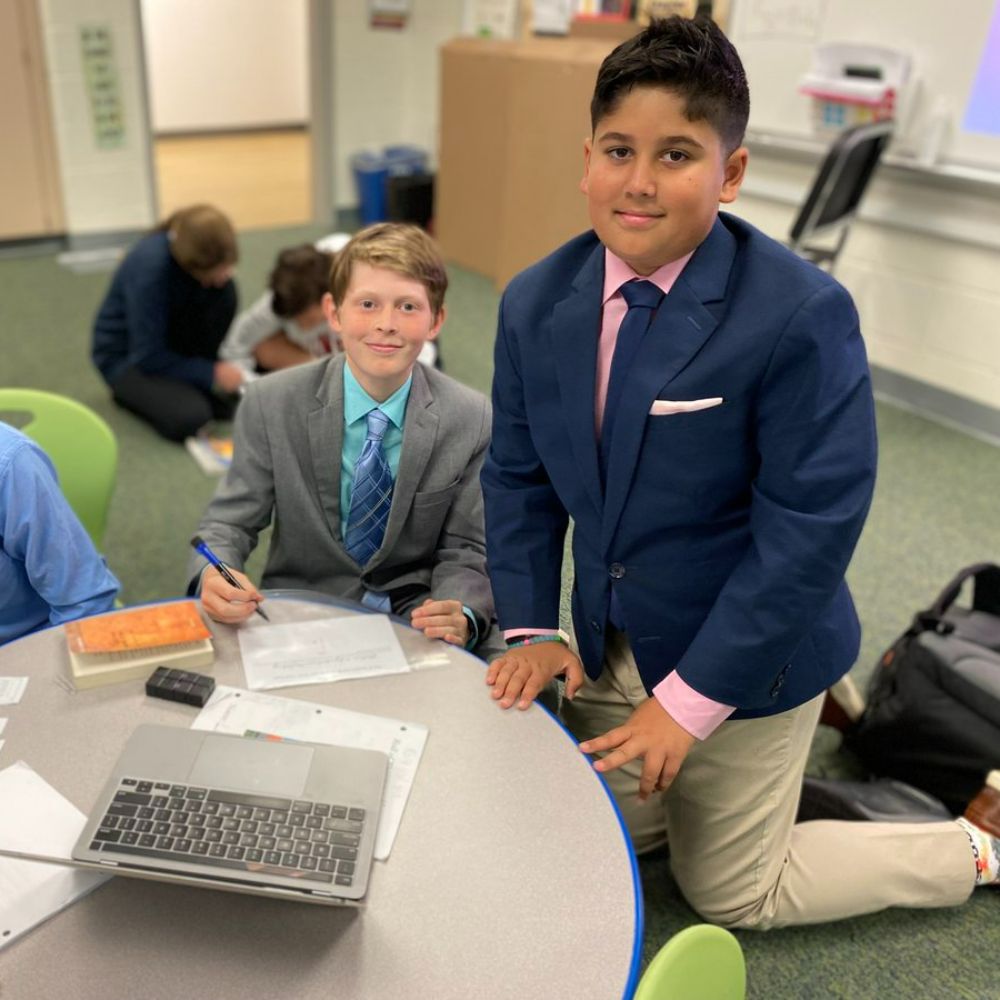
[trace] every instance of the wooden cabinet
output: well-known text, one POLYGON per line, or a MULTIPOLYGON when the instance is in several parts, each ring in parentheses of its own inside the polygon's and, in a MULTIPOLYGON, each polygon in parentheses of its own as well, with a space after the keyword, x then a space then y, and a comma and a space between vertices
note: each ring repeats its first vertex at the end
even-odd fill
POLYGON ((0 240, 62 234, 65 226, 37 0, 4 0, 0 5, 0 132, 3 136, 3 153, 0 157, 0 240))

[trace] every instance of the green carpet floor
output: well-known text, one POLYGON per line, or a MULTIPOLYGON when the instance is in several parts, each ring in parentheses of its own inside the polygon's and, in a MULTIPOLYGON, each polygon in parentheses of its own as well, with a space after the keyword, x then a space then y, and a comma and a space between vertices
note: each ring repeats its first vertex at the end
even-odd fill
MULTIPOLYGON (((140 421, 114 406, 89 360, 89 327, 109 279, 109 273, 74 274, 59 266, 53 254, 0 259, 0 329, 4 340, 0 385, 30 386, 67 394, 92 407, 109 421, 120 442, 120 468, 103 551, 122 582, 122 599, 130 604, 179 595, 184 590, 189 538, 215 486, 182 448, 161 440, 140 421)), ((875 504, 848 575, 864 625, 863 650, 853 674, 863 684, 882 649, 906 626, 914 610, 927 604, 955 571, 967 563, 1000 557, 1000 449, 900 410, 880 404, 878 413, 881 455, 875 504)), ((997 1000, 1000 996, 1000 892, 978 891, 963 908, 933 911, 891 911, 829 925, 739 935, 747 957, 750 997, 761 1000, 803 1000, 807 998, 879 998, 997 1000)), ((439 340, 447 372, 475 387, 488 392, 497 295, 488 280, 454 268, 448 298, 449 316, 439 340)), ((646 915, 645 960, 675 931, 698 921, 674 887, 664 855, 641 860, 646 915)), ((248 304, 260 293, 277 250, 323 234, 314 228, 242 232, 239 275, 242 303, 248 304)), ((814 773, 853 774, 858 766, 838 749, 835 734, 820 727, 810 768, 814 773)))

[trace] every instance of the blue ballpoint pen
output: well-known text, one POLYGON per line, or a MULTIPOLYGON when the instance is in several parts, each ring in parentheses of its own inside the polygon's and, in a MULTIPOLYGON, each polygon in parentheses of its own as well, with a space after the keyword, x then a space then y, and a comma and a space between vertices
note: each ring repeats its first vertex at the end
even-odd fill
MULTIPOLYGON (((229 584, 241 590, 246 590, 232 574, 228 568, 214 553, 200 536, 196 535, 191 540, 191 544, 223 577, 229 584)), ((257 604, 254 611, 267 621, 270 620, 257 604)))

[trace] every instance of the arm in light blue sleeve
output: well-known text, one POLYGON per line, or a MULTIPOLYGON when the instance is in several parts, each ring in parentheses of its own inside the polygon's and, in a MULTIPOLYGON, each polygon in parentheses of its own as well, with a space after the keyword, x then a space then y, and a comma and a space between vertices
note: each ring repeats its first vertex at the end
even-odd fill
POLYGON ((36 446, 27 442, 13 453, 9 467, 0 482, 0 519, 4 549, 9 556, 23 562, 29 583, 50 608, 49 623, 55 625, 112 609, 120 584, 108 568, 60 490, 55 472, 47 456, 36 446))

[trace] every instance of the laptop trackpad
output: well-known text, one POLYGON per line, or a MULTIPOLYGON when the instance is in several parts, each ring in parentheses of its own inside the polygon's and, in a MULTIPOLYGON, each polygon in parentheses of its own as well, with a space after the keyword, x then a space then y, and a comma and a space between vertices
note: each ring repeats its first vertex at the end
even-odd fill
POLYGON ((248 738, 238 739, 209 739, 204 743, 192 767, 187 779, 190 784, 253 791, 263 794, 292 798, 301 794, 310 770, 314 750, 310 747, 248 738))

